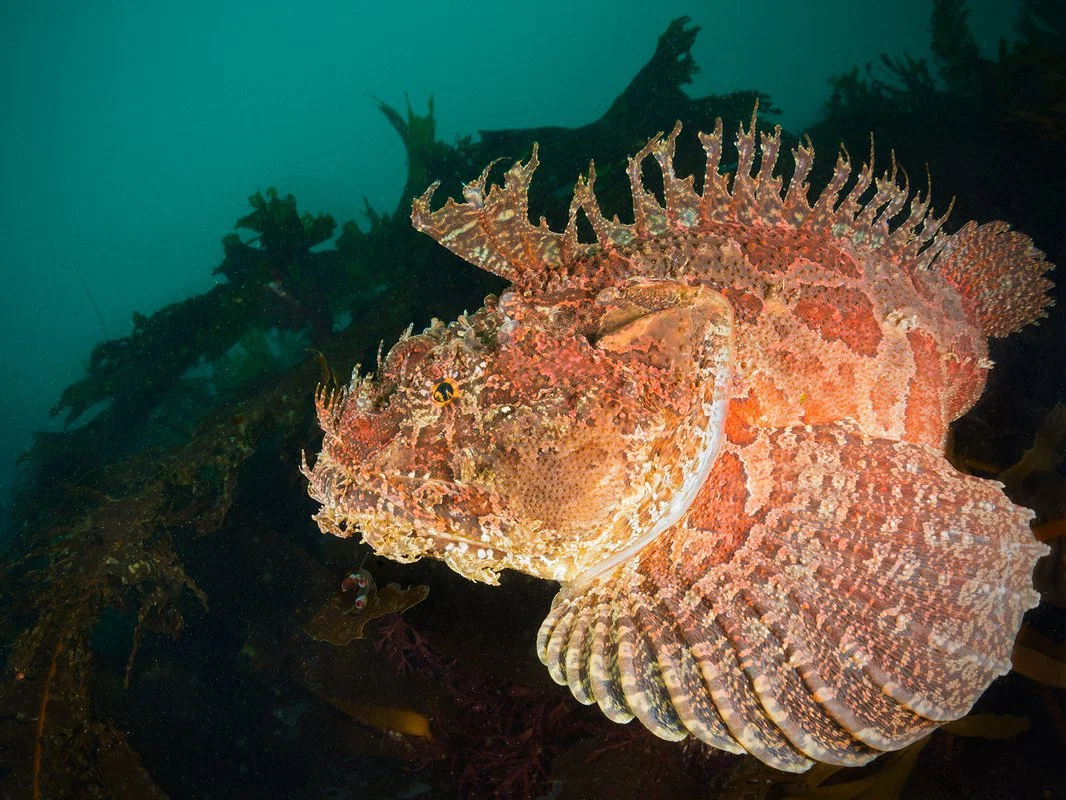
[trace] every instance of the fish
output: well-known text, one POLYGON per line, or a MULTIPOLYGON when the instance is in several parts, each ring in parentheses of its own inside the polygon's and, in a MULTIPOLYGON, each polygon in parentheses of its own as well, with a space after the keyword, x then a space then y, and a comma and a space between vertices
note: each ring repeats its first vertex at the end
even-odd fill
POLYGON ((929 192, 913 194, 894 161, 881 175, 839 154, 829 184, 812 199, 809 179, 815 155, 809 139, 790 150, 795 165, 787 182, 777 171, 782 129, 758 132, 755 117, 736 134, 736 172, 723 171, 723 122, 699 136, 707 160, 701 182, 675 174, 674 155, 681 126, 654 137, 627 162, 634 221, 605 217, 595 196, 595 165, 577 179, 564 231, 529 220, 528 193, 539 152, 507 169, 502 185, 488 182, 491 167, 434 210, 435 183, 412 204, 412 225, 463 259, 511 283, 474 313, 405 333, 370 374, 355 370, 347 386, 321 385, 314 397, 324 440, 313 467, 302 463, 322 532, 359 537, 381 555, 403 563, 434 557, 471 580, 495 584, 505 568, 561 584, 537 636, 537 652, 555 681, 620 724, 635 720, 665 740, 697 739, 717 749, 750 754, 776 769, 802 773, 816 763, 855 766, 904 747, 966 713, 990 683, 1010 669, 1011 646, 1024 613, 1040 600, 1031 583, 1034 564, 1049 550, 1030 533, 1031 511, 1010 502, 997 482, 960 473, 943 457, 948 427, 981 397, 989 370, 988 337, 1003 337, 1047 315, 1050 265, 1028 237, 1002 222, 967 222, 952 234, 931 210, 929 192))

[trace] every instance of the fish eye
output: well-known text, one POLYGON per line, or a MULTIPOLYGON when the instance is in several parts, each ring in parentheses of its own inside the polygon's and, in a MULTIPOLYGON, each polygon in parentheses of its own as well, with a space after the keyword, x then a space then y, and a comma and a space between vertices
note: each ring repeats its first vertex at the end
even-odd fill
POLYGON ((444 378, 434 384, 431 395, 434 403, 441 407, 445 406, 451 403, 458 394, 458 390, 456 382, 449 378, 444 378))

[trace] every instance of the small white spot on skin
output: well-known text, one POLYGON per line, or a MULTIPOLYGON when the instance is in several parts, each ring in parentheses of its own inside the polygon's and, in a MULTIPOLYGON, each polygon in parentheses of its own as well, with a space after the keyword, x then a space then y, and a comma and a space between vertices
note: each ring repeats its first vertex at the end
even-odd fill
POLYGON ((478 223, 475 219, 467 224, 458 228, 454 229, 443 236, 440 240, 443 243, 452 241, 456 237, 466 233, 470 230, 478 223))

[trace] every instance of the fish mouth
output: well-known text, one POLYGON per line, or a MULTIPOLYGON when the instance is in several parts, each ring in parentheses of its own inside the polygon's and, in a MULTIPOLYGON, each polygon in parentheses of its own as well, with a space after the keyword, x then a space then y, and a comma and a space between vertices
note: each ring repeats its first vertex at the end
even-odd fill
POLYGON ((499 503, 493 495, 475 487, 425 475, 360 470, 357 475, 349 475, 321 455, 313 470, 303 464, 303 471, 309 482, 308 493, 323 506, 313 517, 323 531, 344 538, 358 535, 379 554, 402 563, 410 563, 426 557, 442 560, 456 571, 473 580, 496 584, 499 570, 508 566, 509 531, 514 529, 514 521, 499 511, 499 503))

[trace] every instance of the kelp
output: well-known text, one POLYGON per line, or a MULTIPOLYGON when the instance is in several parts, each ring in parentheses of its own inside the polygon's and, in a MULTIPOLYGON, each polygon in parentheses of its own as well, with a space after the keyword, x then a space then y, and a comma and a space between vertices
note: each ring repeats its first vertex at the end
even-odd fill
POLYGON ((857 66, 833 79, 833 90, 827 105, 827 115, 830 119, 844 114, 859 116, 873 120, 871 127, 879 130, 878 121, 891 118, 893 114, 920 115, 931 111, 939 99, 944 99, 936 86, 934 78, 925 60, 907 55, 897 58, 882 53, 880 60, 880 71, 868 62, 862 70, 857 66))
POLYGON ((246 244, 237 234, 228 234, 222 241, 225 258, 214 273, 225 275, 229 280, 200 295, 164 307, 149 317, 135 312, 131 335, 101 343, 92 350, 87 375, 65 389, 51 411, 52 416, 63 414, 68 425, 78 420, 91 407, 106 400, 121 409, 130 426, 129 414, 137 409, 148 409, 200 359, 210 362, 224 354, 251 327, 302 327, 319 311, 306 285, 314 275, 324 282, 340 283, 330 272, 336 269, 337 253, 317 253, 310 249, 331 237, 334 225, 330 216, 298 215, 293 196, 279 198, 275 189, 269 189, 265 197, 259 192, 248 198, 254 212, 239 219, 235 227, 251 229, 260 235, 246 244))
POLYGON ((339 647, 346 645, 355 640, 365 638, 365 626, 373 620, 391 613, 402 613, 425 599, 429 593, 429 587, 425 585, 413 586, 403 590, 398 583, 391 583, 379 590, 372 585, 366 606, 362 608, 353 607, 352 599, 341 595, 334 595, 305 626, 306 633, 313 638, 339 647))
POLYGON ((939 74, 949 93, 970 97, 980 90, 980 73, 984 66, 978 46, 969 27, 969 11, 965 0, 934 0, 931 21, 931 48, 934 54, 939 74))
MULTIPOLYGON (((571 196, 576 177, 587 172, 590 159, 596 160, 596 196, 607 218, 616 213, 623 220, 632 220, 631 197, 626 169, 627 158, 643 146, 651 133, 671 130, 678 120, 688 130, 710 130, 716 117, 721 117, 727 130, 736 130, 740 122, 748 122, 756 106, 760 116, 769 117, 780 113, 767 93, 751 90, 691 97, 682 89, 699 70, 690 51, 701 29, 686 16, 673 20, 660 36, 654 54, 600 118, 575 128, 550 126, 527 129, 482 130, 474 154, 476 167, 464 173, 472 178, 484 165, 498 158, 508 159, 528 154, 534 141, 538 143, 540 167, 529 189, 530 218, 535 221, 543 214, 554 229, 561 229, 567 221, 567 206, 560 201, 571 196)), ((692 174, 701 181, 706 158, 695 136, 684 136, 677 139, 674 163, 680 174, 692 174)), ((444 184, 440 195, 459 196, 458 188, 444 184)), ((782 148, 795 145, 797 138, 784 131, 782 148)), ((654 171, 645 176, 650 188, 656 188, 654 171)))
POLYGON ((1061 0, 1025 0, 1019 30, 1023 37, 1002 60, 1008 73, 1006 82, 1008 114, 1012 122, 1035 129, 1041 143, 1046 146, 1061 146, 1066 138, 1066 3, 1061 0))
POLYGON ((1066 690, 1066 647, 1026 624, 1019 632, 1017 641, 1012 651, 1012 667, 1014 671, 1038 683, 1057 689, 1066 690))
POLYGON ((312 341, 321 341, 333 334, 333 314, 344 310, 344 302, 355 288, 347 289, 347 276, 341 253, 332 248, 314 249, 332 238, 336 227, 333 217, 327 214, 299 213, 294 195, 279 196, 277 188, 269 187, 265 194, 257 192, 248 198, 253 212, 238 219, 236 229, 253 231, 258 235, 246 241, 234 232, 223 239, 224 260, 213 272, 225 276, 231 285, 266 289, 282 302, 278 311, 283 313, 273 320, 278 327, 309 328, 312 341))
POLYGON ((319 298, 326 294, 316 281, 330 280, 341 285, 338 252, 311 252, 311 248, 328 238, 334 226, 331 217, 297 216, 294 200, 269 193, 250 197, 254 212, 240 219, 236 225, 259 232, 255 246, 242 242, 235 233, 224 238, 225 259, 217 271, 231 279, 204 293, 166 306, 150 316, 134 313, 132 333, 94 346, 86 375, 65 389, 50 414, 64 417, 68 427, 92 410, 100 409, 86 424, 62 432, 37 434, 32 448, 19 460, 31 473, 30 488, 17 499, 22 506, 15 516, 32 516, 32 509, 41 505, 32 498, 34 488, 53 485, 59 481, 76 481, 79 475, 100 468, 135 451, 153 413, 188 380, 187 374, 198 365, 219 360, 253 329, 310 330, 312 338, 331 335, 328 310, 319 298))
MULTIPOLYGON (((299 332, 279 330, 267 330, 255 327, 248 330, 233 347, 210 364, 210 377, 202 376, 201 381, 204 391, 230 397, 238 395, 243 388, 277 377, 295 364, 305 360, 309 347, 309 340, 299 332)), ((187 377, 186 382, 190 384, 196 383, 194 378, 187 377)))
MULTIPOLYGON (((300 449, 315 449, 312 396, 321 360, 343 365, 372 358, 381 339, 393 339, 409 322, 428 323, 428 311, 450 317, 502 285, 471 270, 453 268, 453 258, 411 230, 409 200, 434 174, 459 185, 488 149, 531 144, 543 131, 510 131, 449 144, 436 140, 433 109, 421 116, 408 105, 406 117, 383 103, 381 109, 405 142, 409 167, 402 205, 390 213, 367 210, 368 227, 346 222, 331 245, 337 227, 331 215, 301 213, 294 198, 270 188, 249 197, 251 208, 223 240, 224 259, 215 271, 226 280, 208 292, 134 318, 132 333, 95 346, 86 375, 63 391, 52 412, 81 427, 41 436, 24 460, 27 471, 14 513, 16 533, 0 583, 0 627, 9 679, 0 689, 0 746, 6 766, 5 788, 26 796, 162 796, 116 724, 100 691, 116 668, 118 685, 135 692, 146 671, 159 670, 160 640, 174 639, 179 650, 188 619, 203 620, 230 613, 201 586, 226 586, 225 570, 243 578, 278 558, 268 553, 254 563, 229 560, 217 532, 249 521, 233 509, 238 486, 260 483, 264 452, 287 452, 291 496, 283 498, 307 536, 312 529, 296 467, 300 449), (275 331, 280 338, 305 336, 314 349, 291 367, 268 344, 275 331), (101 662, 104 641, 117 641, 124 652, 116 666, 110 649, 101 662), (153 421, 166 419, 169 436, 153 436, 153 421)), ((582 157, 597 156, 604 171, 622 177, 629 144, 619 141, 618 130, 644 139, 661 120, 682 117, 705 127, 717 113, 748 115, 755 93, 734 96, 725 111, 714 97, 691 101, 679 89, 694 67, 688 52, 697 30, 677 20, 660 41, 656 54, 604 120, 559 135, 582 157), (641 103, 639 98, 667 88, 673 103, 641 103)), ((376 593, 365 614, 316 621, 337 644, 359 636, 370 617, 390 617, 426 597, 427 586, 404 590, 391 583, 376 593)), ((394 624, 373 630, 382 645, 415 660, 422 651, 394 624)), ((281 674, 262 648, 246 645, 246 664, 265 677, 281 674)), ((515 759, 525 759, 518 709, 510 709, 507 736, 514 738, 515 759)), ((553 215, 565 214, 565 203, 547 185, 542 204, 553 215)), ((460 727, 444 738, 458 749, 466 728, 460 727)), ((450 661, 431 658, 421 669, 445 670, 450 661)), ((460 752, 483 751, 471 742, 460 752)))
POLYGON ((161 456, 144 454, 94 476, 93 482, 71 489, 70 503, 52 526, 27 533, 29 548, 3 572, 3 633, 11 642, 6 665, 18 678, 0 688, 0 748, 18 754, 10 785, 27 787, 31 796, 131 796, 141 777, 138 760, 131 752, 123 759, 126 769, 116 773, 104 762, 125 740, 109 721, 95 718, 90 680, 94 667, 92 638, 107 610, 130 617, 132 627, 124 680, 128 685, 144 630, 178 636, 190 601, 207 607, 207 597, 184 569, 176 541, 214 531, 227 514, 241 469, 267 431, 295 430, 307 414, 299 387, 314 374, 308 369, 290 376, 287 382, 240 406, 240 424, 225 410, 208 417, 189 443, 161 456), (36 720, 32 728, 18 720, 36 720))

